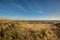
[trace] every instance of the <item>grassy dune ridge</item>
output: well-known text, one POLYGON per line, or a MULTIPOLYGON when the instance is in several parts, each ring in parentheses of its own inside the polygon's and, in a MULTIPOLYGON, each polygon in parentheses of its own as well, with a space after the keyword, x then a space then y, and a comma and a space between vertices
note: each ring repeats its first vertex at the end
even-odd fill
POLYGON ((0 40, 60 40, 60 23, 56 22, 31 22, 25 21, 21 21, 7 20, 0 20, 0 40))

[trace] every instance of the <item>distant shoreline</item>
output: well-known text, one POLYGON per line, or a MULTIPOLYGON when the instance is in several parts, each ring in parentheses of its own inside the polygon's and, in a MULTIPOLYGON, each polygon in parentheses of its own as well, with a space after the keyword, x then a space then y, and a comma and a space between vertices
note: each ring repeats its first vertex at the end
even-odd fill
POLYGON ((32 22, 60 22, 60 20, 21 20, 15 19, 17 20, 13 19, 0 19, 0 21, 10 21, 8 20, 13 21, 21 22, 20 21, 32 22))

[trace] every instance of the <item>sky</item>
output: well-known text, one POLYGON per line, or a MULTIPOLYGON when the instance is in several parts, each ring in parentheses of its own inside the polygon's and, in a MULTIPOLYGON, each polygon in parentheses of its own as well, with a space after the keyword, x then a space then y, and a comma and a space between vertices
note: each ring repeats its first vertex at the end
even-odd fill
POLYGON ((0 18, 14 19, 19 19, 22 20, 20 19, 25 20, 60 20, 60 0, 0 0, 0 18))

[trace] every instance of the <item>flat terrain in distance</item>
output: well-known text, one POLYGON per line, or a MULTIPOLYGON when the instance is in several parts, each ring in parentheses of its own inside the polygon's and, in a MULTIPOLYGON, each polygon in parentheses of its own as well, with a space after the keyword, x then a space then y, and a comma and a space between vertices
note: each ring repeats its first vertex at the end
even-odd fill
POLYGON ((26 21, 20 20, 16 21, 18 20, 0 20, 0 40, 60 40, 60 22, 58 21, 28 21, 24 20, 26 21))

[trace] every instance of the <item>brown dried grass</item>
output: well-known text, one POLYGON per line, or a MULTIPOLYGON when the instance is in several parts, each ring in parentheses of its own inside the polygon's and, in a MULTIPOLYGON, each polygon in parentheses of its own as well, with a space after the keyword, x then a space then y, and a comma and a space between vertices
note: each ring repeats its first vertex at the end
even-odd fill
MULTIPOLYGON (((34 22, 33 24, 33 21, 30 25, 28 22, 23 22, 9 21, 4 21, 6 22, 1 21, 0 24, 0 40, 60 40, 60 27, 59 29, 60 26, 57 26, 58 23, 53 24, 55 23, 51 24, 53 23, 47 23, 49 22, 45 23, 38 23, 38 24, 34 22)), ((60 25, 60 24, 59 23, 59 25, 60 25)))

